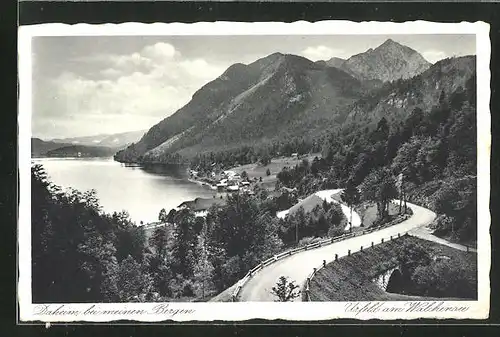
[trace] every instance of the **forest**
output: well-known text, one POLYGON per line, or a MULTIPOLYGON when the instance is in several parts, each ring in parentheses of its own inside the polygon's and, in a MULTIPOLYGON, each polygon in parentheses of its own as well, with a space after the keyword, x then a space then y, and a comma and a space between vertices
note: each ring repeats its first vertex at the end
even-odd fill
MULTIPOLYGON (((353 121, 314 138, 301 137, 287 138, 256 147, 246 146, 228 151, 200 154, 190 163, 201 171, 210 169, 211 163, 216 162, 228 167, 256 162, 267 162, 269 157, 288 156, 292 154, 322 153, 310 163, 305 162, 292 167, 286 167, 278 174, 279 184, 299 190, 299 197, 304 197, 318 190, 344 187, 350 184, 367 191, 366 186, 382 181, 395 180, 402 173, 404 183, 403 187, 408 201, 416 203, 435 211, 439 215, 433 225, 436 234, 453 241, 474 244, 477 238, 476 191, 477 150, 476 137, 476 82, 475 75, 467 81, 465 88, 459 86, 450 96, 441 91, 438 103, 426 111, 416 106, 404 120, 387 119, 383 117, 373 126, 353 121)), ((368 192, 362 196, 367 201, 370 196, 368 192)))
MULTIPOLYGON (((242 194, 231 195, 224 206, 213 206, 206 217, 197 217, 188 209, 167 212, 163 209, 159 213, 159 220, 164 224, 148 234, 143 226, 136 226, 125 212, 108 214, 103 211, 94 191, 63 190, 49 181, 42 165, 33 165, 31 170, 32 198, 32 263, 33 299, 35 303, 90 302, 127 302, 197 300, 205 300, 229 287, 263 260, 268 258, 295 242, 294 228, 296 219, 308 218, 302 213, 286 221, 278 219, 274 214, 279 205, 289 207, 294 199, 268 198, 265 189, 256 195, 242 194)), ((335 216, 332 223, 340 224, 342 213, 339 208, 332 209, 328 208, 317 213, 317 219, 311 219, 300 225, 301 239, 306 235, 326 235, 329 227, 327 220, 335 216)))

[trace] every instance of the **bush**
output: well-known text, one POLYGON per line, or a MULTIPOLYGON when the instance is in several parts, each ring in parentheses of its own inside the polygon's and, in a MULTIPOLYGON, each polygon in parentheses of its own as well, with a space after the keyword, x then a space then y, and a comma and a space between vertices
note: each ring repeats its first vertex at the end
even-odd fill
POLYGON ((412 279, 414 281, 416 293, 423 296, 442 297, 451 297, 468 298, 472 299, 477 297, 477 284, 476 279, 470 271, 468 266, 464 266, 453 259, 449 259, 443 260, 436 260, 425 266, 418 266, 413 274, 412 279))
POLYGON ((298 247, 302 247, 306 246, 310 244, 316 243, 322 240, 323 240, 323 238, 317 237, 305 237, 301 239, 298 244, 298 247))
POLYGON ((344 232, 344 227, 339 227, 341 226, 333 227, 333 226, 329 228, 328 233, 328 237, 337 237, 343 235, 345 231, 344 232))
POLYGON ((193 281, 184 279, 181 275, 177 275, 177 277, 171 280, 169 284, 169 286, 172 292, 172 298, 190 297, 194 296, 194 290, 193 281))

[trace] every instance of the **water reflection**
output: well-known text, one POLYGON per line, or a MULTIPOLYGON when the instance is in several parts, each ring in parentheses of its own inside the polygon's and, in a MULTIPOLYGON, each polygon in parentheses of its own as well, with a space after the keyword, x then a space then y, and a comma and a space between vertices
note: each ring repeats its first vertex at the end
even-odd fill
POLYGON ((93 189, 97 190, 97 195, 105 212, 127 210, 135 222, 141 221, 148 222, 157 221, 159 212, 163 207, 168 211, 185 201, 200 197, 212 198, 215 192, 208 188, 188 181, 186 166, 172 165, 167 166, 155 165, 149 165, 145 167, 134 165, 126 165, 116 162, 111 159, 67 159, 52 158, 48 159, 35 159, 34 162, 42 164, 52 181, 63 188, 70 187, 83 191, 93 189))

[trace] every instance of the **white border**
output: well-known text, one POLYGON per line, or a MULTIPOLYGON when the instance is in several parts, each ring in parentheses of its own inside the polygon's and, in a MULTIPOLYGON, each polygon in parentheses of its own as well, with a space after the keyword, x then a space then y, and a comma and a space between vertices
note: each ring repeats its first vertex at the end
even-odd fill
MULTIPOLYGON (((489 231, 491 220, 489 210, 490 180, 490 146, 491 142, 489 101, 490 97, 490 52, 489 25, 483 22, 439 23, 420 21, 400 23, 378 22, 321 21, 314 23, 301 21, 292 23, 265 22, 261 23, 203 22, 192 24, 175 23, 167 24, 160 23, 150 24, 134 23, 94 25, 85 24, 69 25, 57 23, 19 27, 19 64, 20 96, 18 120, 19 124, 19 158, 20 194, 18 234, 19 238, 19 270, 18 295, 21 321, 65 322, 80 321, 106 322, 120 319, 149 322, 169 320, 180 321, 210 321, 214 320, 237 321, 258 318, 314 321, 339 318, 378 319, 457 318, 487 318, 489 314, 490 296, 490 267, 491 243, 489 231), (31 46, 32 38, 38 36, 118 36, 137 35, 146 36, 180 35, 347 35, 411 34, 476 34, 477 80, 478 206, 478 301, 446 301, 446 306, 468 306, 469 310, 465 312, 358 312, 345 312, 346 302, 335 302, 261 303, 255 302, 233 303, 127 303, 95 304, 101 310, 145 310, 145 314, 89 315, 59 314, 49 316, 35 313, 41 306, 32 304, 31 281, 30 156, 32 84, 32 59, 31 46), (155 306, 164 305, 163 311, 155 313, 155 306)), ((90 304, 67 304, 63 310, 86 310, 90 304)), ((406 302, 382 302, 383 307, 404 307, 406 302)), ((54 310, 61 305, 49 304, 50 310, 54 310)), ((361 307, 364 302, 357 302, 361 307)))

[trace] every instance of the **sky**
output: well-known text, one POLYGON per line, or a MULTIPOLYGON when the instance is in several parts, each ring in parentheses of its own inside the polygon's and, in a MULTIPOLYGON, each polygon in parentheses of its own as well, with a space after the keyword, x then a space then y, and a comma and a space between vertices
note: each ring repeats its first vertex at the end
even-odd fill
POLYGON ((247 64, 275 52, 304 56, 312 61, 327 60, 333 57, 346 58, 376 47, 389 38, 414 49, 419 52, 431 63, 447 57, 476 54, 475 35, 324 35, 318 36, 152 36, 45 37, 34 37, 32 46, 33 80, 32 136, 47 139, 106 134, 148 129, 186 104, 200 87, 218 77, 231 65, 238 62, 247 64))

